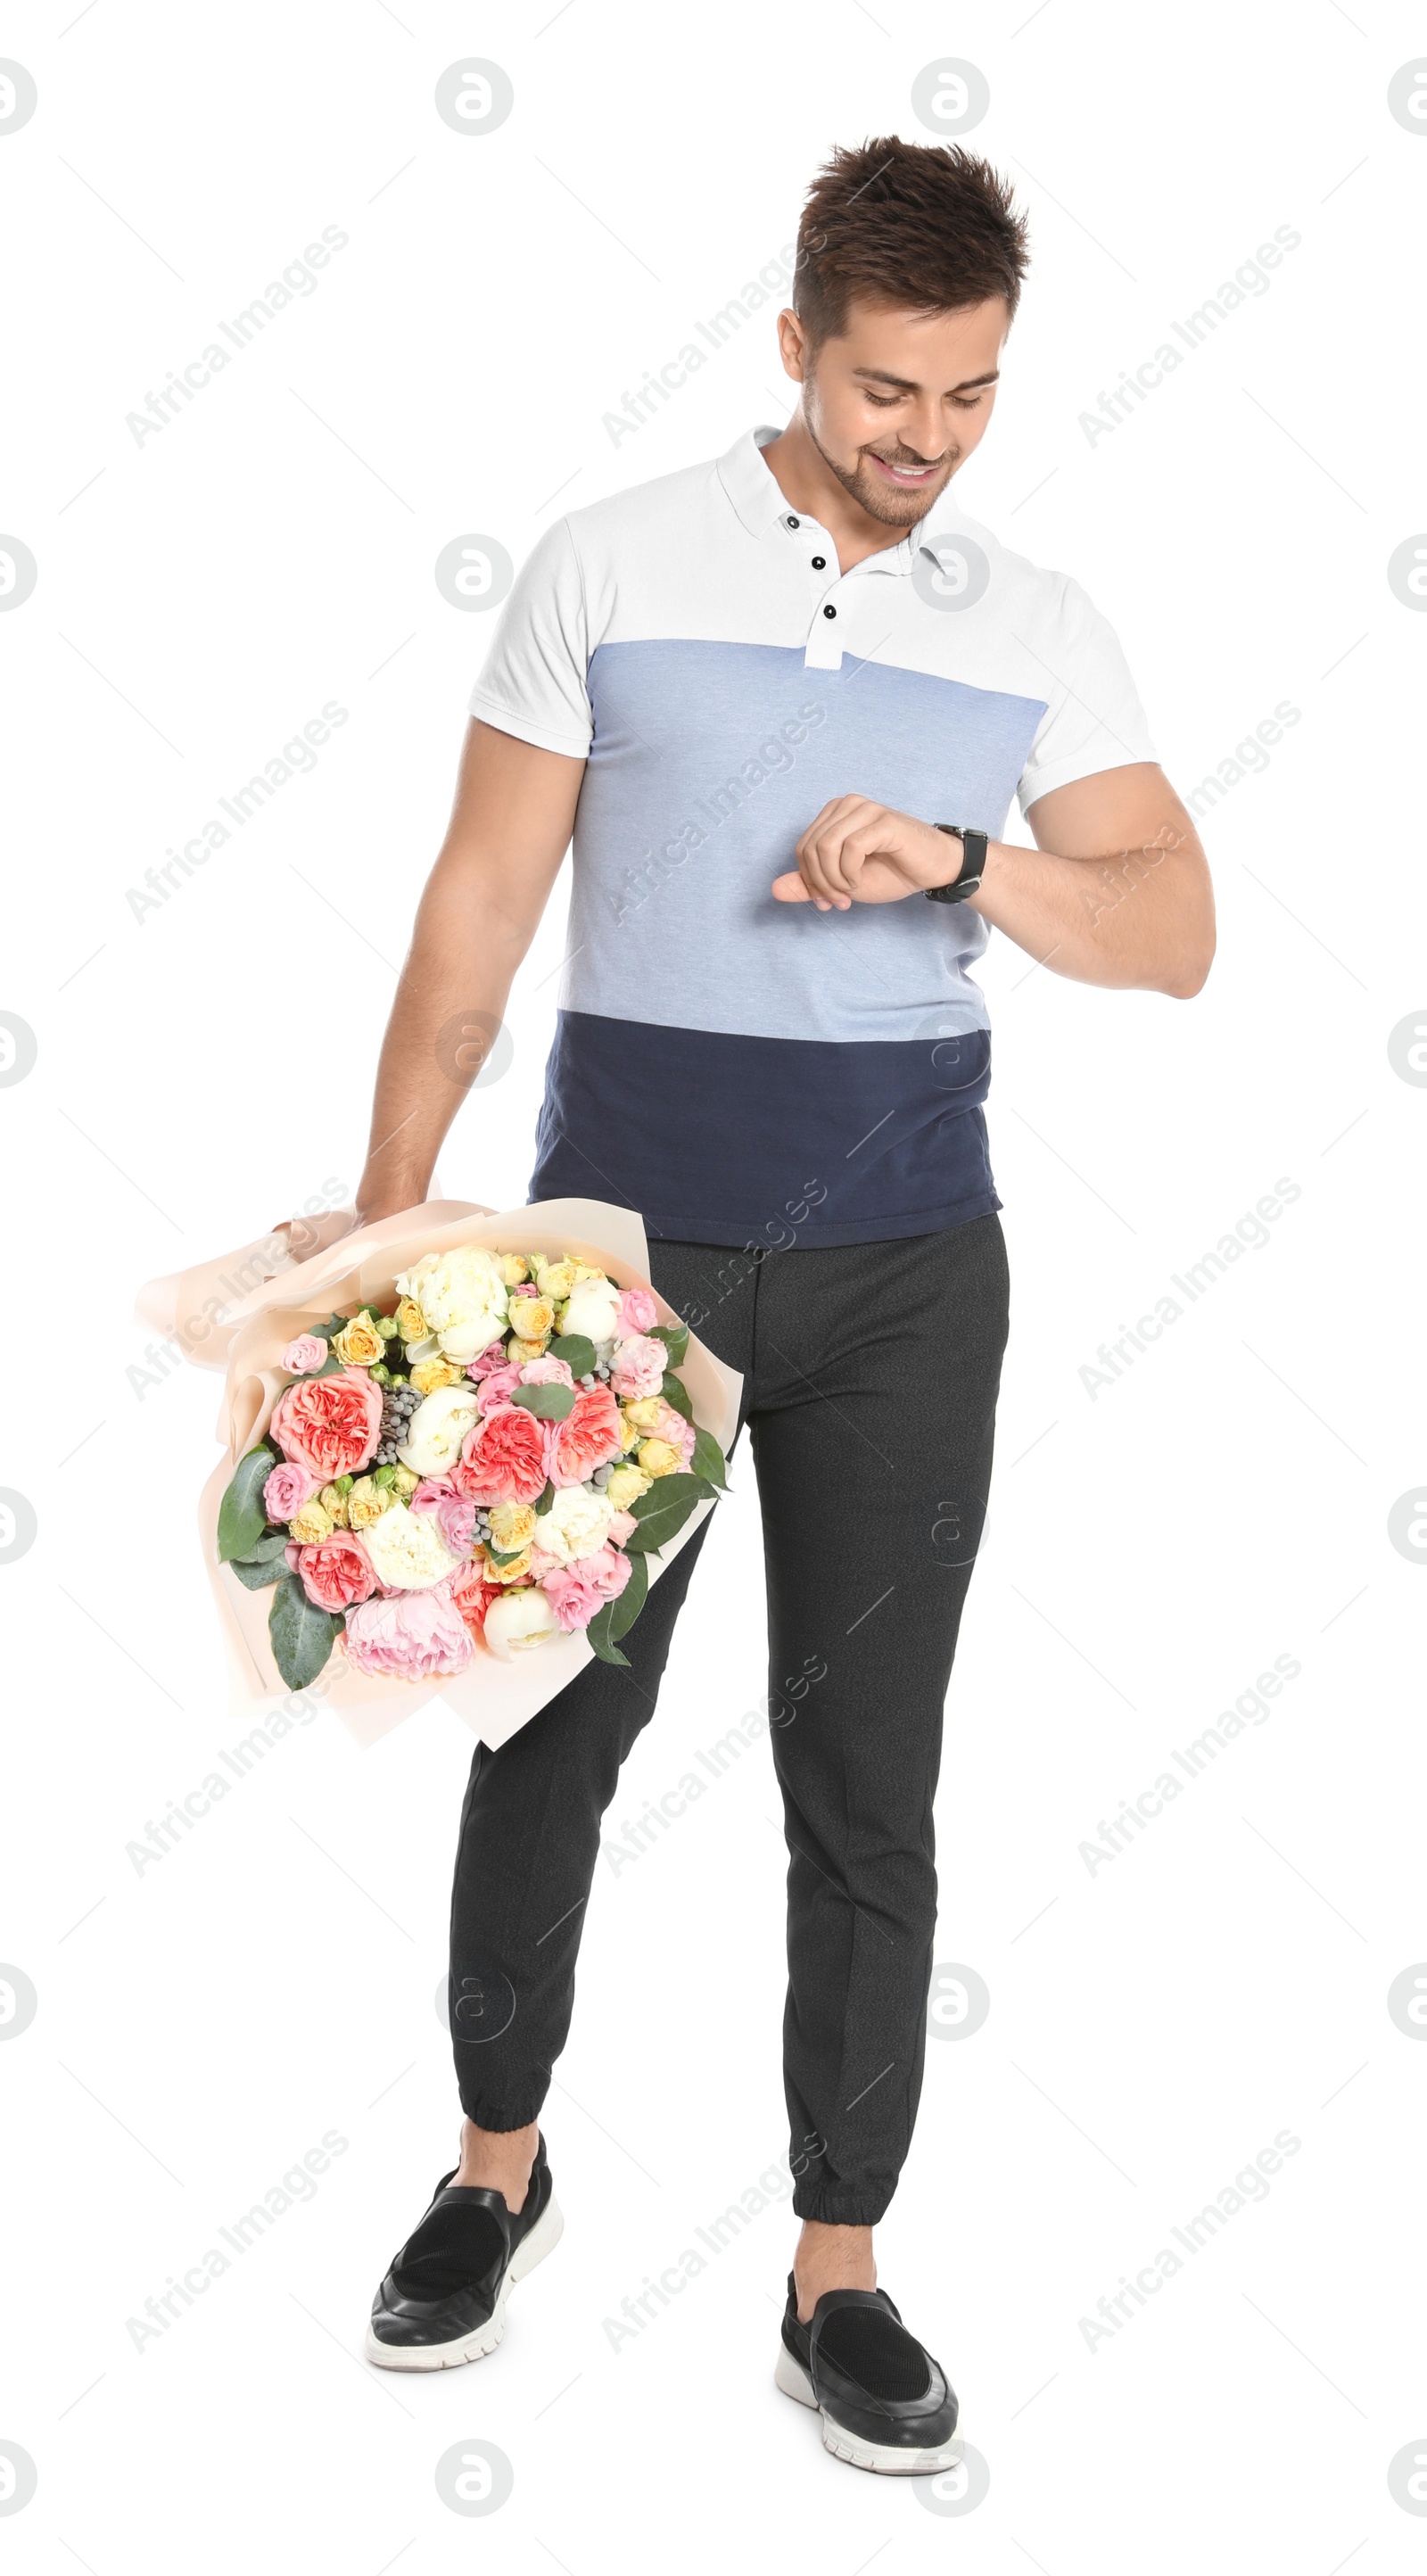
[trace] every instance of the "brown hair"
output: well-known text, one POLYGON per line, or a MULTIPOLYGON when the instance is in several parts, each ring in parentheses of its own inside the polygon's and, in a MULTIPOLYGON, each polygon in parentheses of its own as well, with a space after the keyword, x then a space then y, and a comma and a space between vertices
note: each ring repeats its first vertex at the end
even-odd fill
POLYGON ((812 183, 799 223, 794 307, 816 345, 844 331, 849 303, 858 296, 923 312, 960 309, 1000 295, 1014 314, 1028 261, 1026 220, 1015 204, 1011 187, 987 162, 955 146, 920 146, 886 136, 834 152, 812 183))

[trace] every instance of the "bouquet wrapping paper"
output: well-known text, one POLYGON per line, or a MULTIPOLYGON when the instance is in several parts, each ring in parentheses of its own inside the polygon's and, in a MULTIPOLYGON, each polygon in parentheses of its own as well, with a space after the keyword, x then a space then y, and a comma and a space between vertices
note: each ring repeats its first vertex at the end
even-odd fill
MULTIPOLYGON (((255 1714, 288 1696, 274 1663, 268 1632, 268 1594, 245 1589, 217 1559, 218 1506, 239 1459, 265 1434, 278 1396, 290 1381, 280 1356, 289 1343, 337 1310, 365 1302, 390 1303, 396 1277, 423 1256, 464 1244, 584 1259, 608 1272, 621 1286, 651 1289, 663 1324, 681 1321, 650 1283, 644 1224, 636 1212, 598 1201, 566 1198, 499 1212, 461 1201, 431 1201, 358 1230, 305 1261, 293 1262, 281 1230, 204 1265, 149 1283, 136 1301, 139 1316, 198 1364, 227 1371, 217 1431, 224 1452, 198 1499, 200 1539, 228 1653, 233 1714, 255 1714)), ((338 1647, 309 1691, 331 1705, 360 1744, 369 1745, 438 1694, 491 1748, 502 1744, 595 1658, 582 1632, 570 1632, 504 1663, 482 1648, 465 1673, 419 1681, 388 1679, 355 1671, 338 1647)), ((697 1417, 727 1455, 736 1427, 743 1379, 691 1335, 680 1369, 697 1417)), ((678 1533, 648 1560, 653 1583, 714 1506, 703 1500, 678 1533)))

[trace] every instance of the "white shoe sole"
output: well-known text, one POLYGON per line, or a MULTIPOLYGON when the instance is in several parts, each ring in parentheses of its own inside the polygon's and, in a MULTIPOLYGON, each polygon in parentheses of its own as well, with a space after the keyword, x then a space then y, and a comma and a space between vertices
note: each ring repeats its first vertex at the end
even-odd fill
POLYGON ((389 2369, 420 2371, 456 2366, 488 2356, 499 2345, 504 2332, 506 2304, 513 2285, 536 2267, 555 2248, 563 2232, 563 2215, 553 2195, 539 2221, 517 2248, 503 2278, 490 2319, 473 2334, 443 2343, 423 2346, 403 2346, 381 2342, 369 2322, 364 2354, 368 2361, 389 2369))
POLYGON ((916 2450, 868 2442, 831 2421, 825 2409, 820 2407, 808 2374, 781 2343, 774 2376, 779 2389, 798 2403, 821 2414, 823 2446, 836 2457, 859 2468, 879 2474, 904 2475, 932 2474, 956 2464, 964 2458, 965 2442, 959 2431, 938 2448, 916 2450))

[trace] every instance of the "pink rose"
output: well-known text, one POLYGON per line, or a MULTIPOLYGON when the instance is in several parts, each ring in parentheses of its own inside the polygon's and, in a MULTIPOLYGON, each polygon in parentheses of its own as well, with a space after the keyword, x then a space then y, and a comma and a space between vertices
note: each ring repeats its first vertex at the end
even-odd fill
POLYGON ((295 1375, 304 1375, 321 1368, 328 1354, 328 1345, 325 1339, 310 1333, 299 1336, 289 1343, 281 1356, 281 1367, 295 1375))
POLYGON ((527 1408, 505 1403, 488 1410, 465 1438, 459 1463, 452 1469, 452 1480, 459 1493, 477 1503, 491 1505, 503 1501, 533 1503, 542 1492, 548 1476, 549 1431, 554 1428, 539 1421, 527 1408))
POLYGON ((614 1511, 608 1526, 607 1537, 611 1545, 622 1547, 638 1526, 638 1520, 634 1514, 626 1511, 614 1511))
POLYGON ((584 1629, 606 1602, 619 1596, 632 1573, 631 1560, 614 1548, 604 1547, 595 1553, 575 1560, 567 1567, 554 1569, 544 1577, 542 1587, 562 1630, 584 1629))
POLYGON ((279 1398, 271 1419, 270 1430, 287 1459, 307 1468, 321 1484, 367 1465, 377 1446, 383 1406, 382 1389, 365 1370, 350 1369, 322 1378, 305 1378, 288 1387, 279 1398))
POLYGON ((608 1383, 598 1382, 595 1387, 578 1391, 572 1411, 563 1421, 550 1425, 553 1436, 548 1451, 548 1475, 558 1489, 584 1482, 598 1465, 614 1461, 621 1453, 622 1432, 618 1405, 608 1383))
POLYGON ((472 1500, 459 1494, 447 1478, 424 1479, 410 1497, 409 1510, 434 1515, 448 1546, 455 1554, 470 1558, 474 1545, 476 1505, 472 1500))
POLYGON ((376 1587, 375 1573, 357 1537, 339 1529, 323 1542, 305 1545, 289 1544, 285 1552, 289 1566, 298 1573, 309 1600, 325 1611, 337 1613, 368 1600, 376 1587))
POLYGON ((502 1361, 502 1364, 488 1372, 479 1382, 479 1394, 483 1412, 488 1413, 500 1405, 506 1404, 513 1388, 521 1382, 521 1363, 502 1361))
POLYGON ((622 1338, 647 1335, 658 1320, 658 1307, 654 1295, 646 1288, 634 1286, 621 1293, 616 1308, 617 1334, 622 1338))
POLYGON ((523 1363, 519 1368, 519 1382, 528 1385, 560 1383, 571 1387, 574 1383, 573 1374, 567 1362, 557 1356, 548 1353, 534 1360, 523 1363))
POLYGON ((269 1521, 283 1523, 290 1521, 319 1488, 321 1480, 304 1466, 285 1460, 274 1467, 266 1480, 263 1490, 264 1507, 269 1521))
POLYGON ((458 1673, 468 1666, 475 1652, 472 1634, 452 1594, 453 1576, 427 1589, 371 1599, 349 1611, 343 1639, 348 1660, 360 1672, 411 1680, 458 1673))
POLYGON ((620 1342, 614 1356, 610 1382, 616 1393, 630 1400, 648 1398, 659 1392, 668 1362, 666 1345, 637 1332, 631 1337, 620 1342))
POLYGON ((694 1426, 664 1399, 661 1398, 659 1414, 644 1436, 659 1438, 680 1452, 686 1465, 692 1457, 696 1436, 694 1426))
POLYGON ((480 1380, 506 1363, 505 1340, 498 1338, 492 1342, 472 1361, 467 1364, 466 1374, 474 1380, 480 1380))

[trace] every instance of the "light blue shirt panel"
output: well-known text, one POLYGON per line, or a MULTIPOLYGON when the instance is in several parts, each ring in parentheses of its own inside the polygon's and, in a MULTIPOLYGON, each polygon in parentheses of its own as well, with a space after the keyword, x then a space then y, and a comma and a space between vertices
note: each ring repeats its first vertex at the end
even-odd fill
POLYGON ((837 913, 775 901, 771 880, 793 867, 796 841, 829 799, 854 792, 930 821, 961 822, 999 835, 1047 702, 847 655, 839 672, 806 668, 802 647, 663 640, 598 645, 587 678, 596 723, 576 818, 568 961, 560 998, 566 1009, 737 1034, 856 1042, 924 1038, 934 1016, 946 1034, 987 1025, 985 1000, 966 970, 987 944, 988 925, 965 906, 931 906, 921 896, 837 913))

